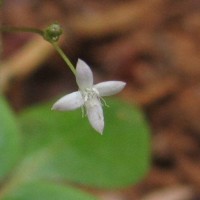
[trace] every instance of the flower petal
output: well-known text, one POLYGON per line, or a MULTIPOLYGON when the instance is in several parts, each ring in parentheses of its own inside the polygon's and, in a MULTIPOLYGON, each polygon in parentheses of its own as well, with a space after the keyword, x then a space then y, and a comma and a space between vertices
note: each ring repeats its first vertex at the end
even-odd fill
POLYGON ((79 58, 76 66, 76 81, 80 89, 83 90, 87 88, 91 88, 93 84, 93 74, 90 68, 85 62, 80 59, 79 58))
POLYGON ((125 87, 126 83, 121 81, 105 81, 107 82, 102 82, 95 85, 94 84, 94 88, 98 90, 100 96, 108 96, 113 95, 119 92, 125 87))
POLYGON ((86 105, 85 103, 88 118, 91 125, 95 130, 101 134, 103 133, 104 125, 104 119, 102 106, 100 100, 96 98, 94 98, 91 100, 86 102, 86 105))
POLYGON ((67 111, 74 110, 80 107, 84 104, 84 101, 80 92, 78 91, 76 92, 74 92, 64 96, 57 101, 52 107, 52 110, 67 111))

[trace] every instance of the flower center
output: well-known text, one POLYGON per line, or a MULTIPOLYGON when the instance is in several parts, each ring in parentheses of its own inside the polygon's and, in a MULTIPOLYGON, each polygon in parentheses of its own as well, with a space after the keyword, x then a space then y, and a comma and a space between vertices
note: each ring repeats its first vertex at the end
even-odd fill
POLYGON ((86 102, 92 100, 94 98, 98 97, 99 99, 99 93, 97 89, 93 88, 86 88, 86 89, 81 91, 82 96, 84 100, 84 102, 86 102))

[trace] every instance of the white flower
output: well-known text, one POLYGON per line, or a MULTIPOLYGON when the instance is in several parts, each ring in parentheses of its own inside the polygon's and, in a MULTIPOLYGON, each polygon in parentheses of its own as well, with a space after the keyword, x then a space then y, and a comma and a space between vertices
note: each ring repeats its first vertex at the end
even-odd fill
POLYGON ((77 91, 64 96, 57 101, 53 106, 52 108, 53 110, 66 111, 74 110, 76 109, 84 106, 90 123, 95 130, 101 134, 103 133, 104 125, 104 118, 102 106, 101 101, 101 97, 113 95, 119 92, 125 87, 126 83, 121 81, 109 81, 103 82, 93 85, 93 74, 90 68, 85 62, 80 59, 79 58, 76 67, 76 81, 79 88, 79 90, 77 91))

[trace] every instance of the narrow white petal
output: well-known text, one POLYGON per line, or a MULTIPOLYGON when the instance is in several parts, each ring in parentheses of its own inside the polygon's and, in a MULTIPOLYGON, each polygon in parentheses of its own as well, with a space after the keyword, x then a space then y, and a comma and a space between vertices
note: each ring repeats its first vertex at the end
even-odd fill
POLYGON ((91 88, 93 84, 93 74, 90 68, 85 62, 80 59, 79 58, 76 66, 76 81, 80 89, 83 90, 87 88, 91 88))
POLYGON ((91 125, 95 130, 101 134, 103 133, 104 125, 104 119, 102 106, 100 100, 96 98, 93 99, 89 101, 85 103, 87 104, 85 104, 88 118, 91 125))
POLYGON ((102 82, 95 85, 94 86, 95 90, 96 88, 97 90, 98 91, 100 96, 108 96, 113 95, 120 92, 124 87, 125 87, 126 83, 121 81, 105 81, 107 82, 102 82))
POLYGON ((74 92, 64 96, 57 101, 52 107, 52 110, 67 111, 74 110, 80 107, 84 104, 84 101, 80 92, 78 91, 76 92, 74 92))

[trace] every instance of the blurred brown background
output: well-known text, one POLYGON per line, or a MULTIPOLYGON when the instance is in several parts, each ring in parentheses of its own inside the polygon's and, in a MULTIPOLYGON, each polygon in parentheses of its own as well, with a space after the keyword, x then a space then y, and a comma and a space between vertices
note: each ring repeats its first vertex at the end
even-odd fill
MULTIPOLYGON (((144 111, 152 129, 152 168, 146 178, 140 183, 135 186, 120 191, 97 191, 98 195, 105 200, 141 199, 146 200, 200 200, 200 0, 87 0, 62 0, 58 1, 48 0, 6 0, 1 11, 1 20, 3 25, 24 26, 43 28, 54 22, 58 22, 62 25, 64 32, 60 44, 63 49, 75 64, 78 57, 86 61, 94 71, 96 81, 112 79, 123 80, 128 83, 125 91, 121 94, 121 98, 141 106, 144 111)), ((59 95, 71 91, 76 87, 73 75, 62 60, 46 41, 30 33, 3 33, 3 60, 0 72, 0 79, 1 87, 16 111, 20 111, 27 106, 54 98, 59 95)))

